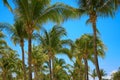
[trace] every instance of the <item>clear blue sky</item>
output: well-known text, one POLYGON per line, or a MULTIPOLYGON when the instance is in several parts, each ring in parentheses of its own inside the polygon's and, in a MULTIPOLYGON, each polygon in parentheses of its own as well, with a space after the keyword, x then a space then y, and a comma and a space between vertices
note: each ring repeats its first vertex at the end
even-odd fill
MULTIPOLYGON (((98 17, 97 26, 101 34, 100 36, 103 41, 104 42, 108 49, 106 53, 106 55, 105 59, 99 59, 100 67, 101 68, 102 68, 108 73, 109 73, 114 70, 117 70, 120 65, 120 61, 119 63, 120 59, 120 13, 116 12, 116 16, 113 18, 107 17, 109 18, 99 18, 98 17)), ((91 25, 86 25, 85 23, 88 18, 89 17, 84 16, 79 19, 69 20, 63 23, 62 26, 66 28, 68 34, 67 38, 71 38, 69 39, 76 40, 74 39, 79 38, 82 34, 87 33, 92 33, 92 30, 91 25)), ((2 4, 2 0, 0 0, 0 22, 4 22, 12 24, 14 23, 12 12, 11 14, 8 9, 2 4)), ((52 4, 56 2, 63 2, 72 6, 77 7, 77 4, 74 2, 77 0, 52 0, 52 4)), ((15 49, 21 50, 18 48, 16 48, 20 46, 16 46, 16 47, 8 40, 10 39, 6 38, 9 45, 15 49)), ((43 26, 49 29, 53 26, 53 24, 48 22, 48 23, 43 26)), ((67 58, 65 59, 68 63, 69 61, 67 60, 69 60, 66 56, 60 55, 58 56, 60 57, 67 58)), ((91 63, 90 66, 93 66, 91 63)))

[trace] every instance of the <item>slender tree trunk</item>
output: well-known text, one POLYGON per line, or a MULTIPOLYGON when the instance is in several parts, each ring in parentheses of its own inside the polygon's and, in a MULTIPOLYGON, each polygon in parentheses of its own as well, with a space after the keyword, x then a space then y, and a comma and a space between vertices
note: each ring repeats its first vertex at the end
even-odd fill
POLYGON ((97 51, 97 42, 96 44, 97 37, 97 33, 96 26, 96 22, 93 22, 92 24, 94 35, 94 58, 96 69, 99 80, 102 80, 100 72, 98 60, 97 51))
POLYGON ((53 76, 52 78, 53 75, 52 72, 52 62, 50 58, 49 60, 49 64, 50 76, 50 80, 53 80, 53 76))
POLYGON ((29 71, 29 80, 32 80, 32 68, 31 64, 32 58, 31 54, 32 50, 31 52, 32 46, 31 47, 32 42, 31 35, 29 33, 28 40, 28 59, 29 71))
POLYGON ((85 66, 85 80, 89 80, 88 73, 88 62, 86 58, 84 58, 85 66))
POLYGON ((53 61, 54 59, 51 60, 52 68, 52 79, 55 80, 54 77, 54 62, 53 61))
POLYGON ((26 75, 25 63, 24 50, 24 42, 21 42, 21 46, 22 54, 22 62, 24 75, 24 80, 27 80, 26 75))
POLYGON ((2 75, 2 79, 4 80, 8 80, 7 79, 6 71, 4 71, 2 75))
POLYGON ((38 70, 37 65, 34 65, 34 76, 35 78, 33 79, 38 80, 38 72, 37 74, 38 70))
POLYGON ((50 76, 50 80, 54 80, 53 77, 53 67, 52 56, 52 52, 50 50, 48 54, 49 56, 49 64, 50 76))

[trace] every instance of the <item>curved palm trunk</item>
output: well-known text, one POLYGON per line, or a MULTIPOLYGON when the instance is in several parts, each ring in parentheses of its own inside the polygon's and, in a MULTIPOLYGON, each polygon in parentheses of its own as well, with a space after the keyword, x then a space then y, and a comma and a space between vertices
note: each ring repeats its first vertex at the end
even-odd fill
POLYGON ((29 71, 29 79, 27 80, 32 80, 32 68, 31 64, 32 58, 31 54, 32 50, 31 52, 32 46, 31 45, 32 43, 31 34, 29 34, 28 39, 28 59, 29 71))
POLYGON ((98 60, 97 51, 97 43, 96 42, 97 36, 96 23, 97 22, 93 22, 92 24, 94 35, 94 58, 96 69, 99 80, 102 80, 100 72, 98 60))
POLYGON ((22 56, 22 60, 23 68, 24 76, 24 80, 27 80, 26 75, 25 63, 24 50, 24 44, 23 39, 21 43, 22 56))
POLYGON ((86 58, 84 58, 85 66, 85 80, 89 80, 88 73, 88 62, 86 58))

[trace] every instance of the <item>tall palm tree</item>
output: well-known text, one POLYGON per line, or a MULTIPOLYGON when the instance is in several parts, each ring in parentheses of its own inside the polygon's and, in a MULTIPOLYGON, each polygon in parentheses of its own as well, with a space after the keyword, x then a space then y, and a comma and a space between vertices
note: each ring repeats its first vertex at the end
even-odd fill
POLYGON ((109 16, 113 16, 113 7, 112 9, 113 6, 110 2, 106 3, 108 1, 104 0, 79 0, 78 5, 79 5, 79 9, 82 9, 83 10, 83 14, 85 14, 89 16, 89 19, 86 21, 92 23, 93 32, 94 36, 94 59, 97 72, 99 79, 99 80, 103 79, 101 77, 99 66, 97 54, 97 46, 96 42, 97 36, 96 38, 97 34, 97 28, 96 24, 97 18, 102 16, 103 17, 109 16))
POLYGON ((79 52, 78 51, 77 56, 80 55, 78 56, 82 56, 80 57, 84 60, 85 68, 85 80, 89 80, 88 73, 88 60, 91 59, 92 59, 91 51, 93 48, 92 44, 93 40, 93 37, 92 36, 88 34, 85 34, 83 35, 78 39, 75 41, 76 48, 77 48, 79 52))
POLYGON ((9 31, 10 32, 12 33, 11 38, 16 46, 16 44, 19 44, 20 45, 22 54, 22 61, 24 76, 24 80, 28 79, 26 77, 25 61, 25 57, 24 50, 24 40, 27 36, 27 34, 24 28, 23 22, 19 20, 16 20, 14 25, 12 27, 8 27, 10 28, 9 31))
POLYGON ((32 60, 31 54, 32 50, 31 52, 32 46, 31 47, 32 42, 32 38, 33 32, 36 30, 34 29, 38 29, 37 23, 38 24, 40 24, 40 26, 47 21, 51 20, 51 21, 55 22, 59 22, 64 20, 68 18, 69 16, 74 17, 76 16, 75 12, 77 11, 71 7, 58 3, 59 4, 55 4, 51 6, 50 5, 50 0, 16 0, 14 1, 16 5, 15 9, 16 15, 18 15, 23 22, 24 22, 25 28, 27 32, 28 36, 28 56, 29 72, 29 80, 32 80, 31 62, 32 60), (62 18, 63 16, 64 18, 64 19, 62 18), (72 13, 70 14, 67 13, 72 13))
MULTIPOLYGON (((78 57, 79 55, 80 57, 78 58, 82 58, 79 60, 84 60, 85 68, 85 79, 88 80, 89 79, 88 74, 88 60, 91 60, 94 64, 93 57, 94 49, 94 45, 92 44, 94 44, 93 40, 93 36, 89 34, 85 34, 83 35, 78 39, 75 41, 76 48, 75 46, 76 49, 74 49, 75 53, 74 55, 78 57)), ((104 57, 105 53, 105 48, 106 50, 105 46, 101 40, 97 37, 97 55, 103 57, 104 57)))
POLYGON ((49 57, 49 62, 50 76, 50 80, 53 80, 53 74, 54 76, 53 71, 54 73, 53 68, 54 63, 53 62, 55 55, 55 54, 60 53, 69 54, 70 50, 69 52, 69 49, 63 47, 63 45, 68 45, 72 44, 71 40, 62 40, 61 38, 66 35, 66 32, 64 28, 57 25, 56 25, 52 28, 53 29, 48 32, 45 30, 44 31, 44 35, 42 36, 40 36, 40 40, 41 44, 45 50, 46 54, 47 53, 49 57))

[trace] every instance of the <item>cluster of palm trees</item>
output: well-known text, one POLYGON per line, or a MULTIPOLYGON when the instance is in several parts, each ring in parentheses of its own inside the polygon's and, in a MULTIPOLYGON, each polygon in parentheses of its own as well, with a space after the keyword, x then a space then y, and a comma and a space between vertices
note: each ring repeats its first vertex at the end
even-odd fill
MULTIPOLYGON (((97 76, 98 76, 99 80, 102 80, 102 76, 100 70, 98 60, 98 56, 103 57, 104 57, 105 49, 106 49, 103 43, 100 39, 98 35, 99 31, 97 30, 97 26, 96 24, 98 17, 114 16, 115 11, 118 9, 120 2, 119 0, 78 0, 78 2, 77 2, 79 6, 78 8, 74 8, 65 4, 61 3, 58 3, 51 5, 51 0, 14 0, 12 1, 16 4, 14 10, 9 4, 7 0, 3 0, 4 3, 15 16, 15 22, 13 26, 7 27, 7 29, 10 32, 12 41, 16 44, 19 44, 21 48, 22 56, 22 61, 16 56, 16 52, 7 46, 7 45, 4 40, 0 39, 0 53, 1 57, 0 56, 1 61, 0 63, 1 75, 3 80, 7 80, 9 77, 9 73, 11 76, 10 77, 16 76, 15 77, 14 79, 32 80, 34 73, 34 80, 79 80, 77 79, 85 80, 89 80, 89 69, 88 60, 92 61, 95 64, 97 76), (85 22, 87 23, 91 23, 92 25, 93 31, 93 35, 87 34, 82 35, 81 37, 74 42, 69 39, 63 39, 63 37, 67 34, 64 28, 58 25, 61 24, 60 23, 68 19, 82 17, 80 16, 85 15, 89 16, 89 19, 85 22), (58 59, 54 56, 57 54, 66 54, 68 55, 70 59, 75 58, 74 63, 74 65, 70 66, 71 65, 66 65, 64 60, 60 59, 58 59), (58 24, 54 26, 53 27, 50 31, 45 30, 42 26, 43 24, 47 22, 48 21, 52 21, 58 24), (26 64, 25 59, 24 42, 28 41, 28 52, 27 50, 28 57, 28 64, 26 64), (10 63, 5 60, 7 56, 11 59, 11 63, 12 63, 13 60, 13 64, 9 64, 10 63), (32 40, 40 42, 36 46, 32 44, 32 40), (43 36, 42 34, 41 36, 39 31, 43 31, 43 36), (14 66, 15 63, 20 65, 14 66), (5 47, 3 43, 5 43, 6 45, 5 47), (19 63, 22 63, 22 67, 20 66, 21 64, 19 63), (11 57, 14 55, 14 58, 11 57), (11 67, 8 66, 11 65, 11 67), (8 52, 5 51, 7 50, 8 52), (10 55, 7 54, 9 53, 10 55)), ((3 35, 1 30, 0 38, 2 37, 3 35)))

